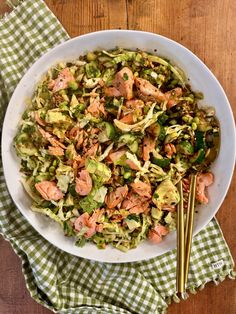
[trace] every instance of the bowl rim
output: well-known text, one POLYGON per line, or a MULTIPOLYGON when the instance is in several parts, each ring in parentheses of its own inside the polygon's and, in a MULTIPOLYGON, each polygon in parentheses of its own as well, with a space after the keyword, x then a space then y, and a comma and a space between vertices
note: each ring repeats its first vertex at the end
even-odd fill
MULTIPOLYGON (((7 154, 4 149, 5 146, 4 141, 6 130, 7 121, 9 106, 20 88, 21 84, 25 79, 32 68, 37 67, 38 63, 58 49, 60 49, 65 46, 79 39, 87 38, 108 33, 131 33, 137 35, 141 34, 155 36, 175 45, 176 45, 187 53, 201 65, 208 74, 213 78, 214 82, 224 98, 225 103, 228 107, 229 111, 229 122, 232 127, 232 137, 233 139, 232 150, 233 148, 231 160, 229 180, 225 186, 225 190, 220 202, 215 210, 214 209, 208 219, 201 226, 197 226, 193 233, 193 237, 194 236, 204 229, 206 225, 210 222, 220 208, 225 198, 232 180, 233 175, 234 171, 234 167, 236 158, 236 135, 234 119, 233 112, 230 104, 225 92, 223 88, 216 77, 202 60, 190 50, 178 42, 165 36, 150 32, 136 30, 114 29, 111 30, 104 30, 92 32, 74 37, 63 42, 50 49, 36 60, 27 70, 18 83, 12 94, 6 110, 2 128, 1 148, 3 171, 8 191, 16 207, 20 210, 21 214, 25 217, 32 227, 44 238, 50 243, 62 250, 63 250, 70 254, 91 260, 102 261, 101 259, 97 259, 78 255, 69 250, 64 249, 50 239, 45 235, 41 233, 38 226, 34 224, 30 221, 25 213, 21 210, 21 206, 17 205, 14 199, 10 192, 10 185, 7 174, 7 154)), ((119 261, 118 262, 119 263, 133 262, 137 261, 146 260, 163 254, 174 249, 171 247, 163 250, 162 254, 155 254, 152 256, 145 256, 141 259, 134 258, 129 260, 119 261)), ((108 261, 108 263, 117 263, 115 260, 113 261, 108 261)))

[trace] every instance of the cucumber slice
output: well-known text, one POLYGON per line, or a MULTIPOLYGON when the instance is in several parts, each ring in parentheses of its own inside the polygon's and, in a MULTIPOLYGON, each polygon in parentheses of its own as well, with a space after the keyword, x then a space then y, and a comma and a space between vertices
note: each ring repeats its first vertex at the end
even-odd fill
POLYGON ((114 139, 116 135, 115 129, 113 125, 114 124, 112 124, 108 122, 104 122, 105 129, 107 137, 110 139, 114 139))
POLYGON ((205 153, 204 149, 201 148, 190 160, 191 162, 196 164, 200 164, 204 161, 205 157, 205 153))
POLYGON ((196 150, 204 149, 206 148, 205 137, 205 132, 200 131, 196 131, 195 134, 196 141, 196 145, 195 146, 196 150))
POLYGON ((137 153, 138 149, 138 143, 137 139, 134 135, 130 134, 126 133, 128 134, 123 134, 119 139, 119 141, 125 143, 133 153, 137 153))
POLYGON ((132 142, 134 143, 128 144, 128 146, 132 153, 137 153, 138 149, 138 142, 136 141, 132 142))
POLYGON ((161 168, 165 168, 165 167, 169 166, 170 162, 170 159, 166 158, 160 159, 161 158, 157 158, 153 156, 152 155, 151 160, 152 163, 157 165, 161 167, 161 168))
POLYGON ((177 146, 177 150, 181 153, 187 155, 193 155, 194 153, 194 148, 189 141, 184 141, 180 142, 177 146))
POLYGON ((165 129, 160 123, 156 122, 150 126, 147 130, 151 135, 156 137, 160 140, 164 140, 165 136, 165 129))
POLYGON ((133 142, 136 141, 136 137, 134 135, 127 133, 125 135, 124 133, 121 137, 120 135, 119 141, 124 142, 122 143, 128 144, 133 142))

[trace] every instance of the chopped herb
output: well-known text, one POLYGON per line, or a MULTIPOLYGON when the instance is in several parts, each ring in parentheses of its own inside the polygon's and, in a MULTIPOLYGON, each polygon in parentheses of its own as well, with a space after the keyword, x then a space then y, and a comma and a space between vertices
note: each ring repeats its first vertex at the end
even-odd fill
POLYGON ((128 79, 129 78, 127 73, 125 73, 123 74, 123 78, 126 82, 128 79))

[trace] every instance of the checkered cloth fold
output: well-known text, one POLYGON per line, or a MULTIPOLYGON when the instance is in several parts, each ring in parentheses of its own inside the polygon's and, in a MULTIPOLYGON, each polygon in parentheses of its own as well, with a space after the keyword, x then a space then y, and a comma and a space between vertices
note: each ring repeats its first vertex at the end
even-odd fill
MULTIPOLYGON (((31 295, 36 301, 55 312, 66 313, 75 313, 144 314, 165 312, 172 299, 178 302, 179 300, 175 293, 176 249, 156 258, 135 263, 117 264, 102 263, 79 258, 66 253, 50 244, 36 232, 16 208, 11 199, 6 187, 1 165, 0 166, 0 232, 11 244, 15 252, 20 256, 27 287, 31 295)), ((2 121, 8 102, 15 87, 22 76, 37 58, 54 46, 68 39, 68 35, 53 14, 41 0, 30 0, 26 1, 14 1, 19 3, 12 12, 0 20, 0 117, 2 121)), ((213 219, 194 239, 193 243, 190 267, 188 288, 193 293, 199 288, 203 288, 206 283, 211 281, 220 282, 227 276, 233 277, 234 262, 216 219, 213 219)))

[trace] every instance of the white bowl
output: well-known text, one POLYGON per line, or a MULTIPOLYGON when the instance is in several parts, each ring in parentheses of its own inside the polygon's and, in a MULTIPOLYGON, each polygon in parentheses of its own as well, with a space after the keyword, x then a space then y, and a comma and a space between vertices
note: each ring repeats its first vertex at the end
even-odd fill
POLYGON ((72 238, 65 237, 60 227, 48 218, 40 214, 32 212, 30 208, 31 201, 25 192, 20 182, 19 161, 12 146, 20 118, 26 107, 26 99, 31 97, 37 83, 45 72, 53 65, 63 60, 73 60, 89 51, 114 48, 117 46, 134 50, 137 48, 166 57, 184 70, 193 89, 204 93, 204 103, 215 107, 217 116, 220 122, 221 130, 221 146, 219 156, 212 166, 212 170, 215 176, 214 184, 209 189, 210 203, 201 207, 194 224, 194 235, 204 228, 216 213, 225 198, 232 177, 235 160, 235 129, 233 117, 229 102, 221 86, 215 77, 202 61, 186 48, 172 40, 156 34, 138 31, 118 30, 107 30, 88 34, 70 40, 54 48, 37 60, 24 76, 15 90, 9 104, 3 125, 2 142, 2 153, 4 172, 8 188, 14 202, 21 212, 35 229, 46 239, 53 244, 63 250, 74 255, 94 260, 113 263, 118 262, 131 262, 151 258, 162 254, 176 247, 176 233, 172 233, 165 237, 162 243, 155 245, 145 241, 135 249, 125 253, 109 247, 104 250, 98 250, 94 244, 87 244, 82 248, 76 247, 72 238))

